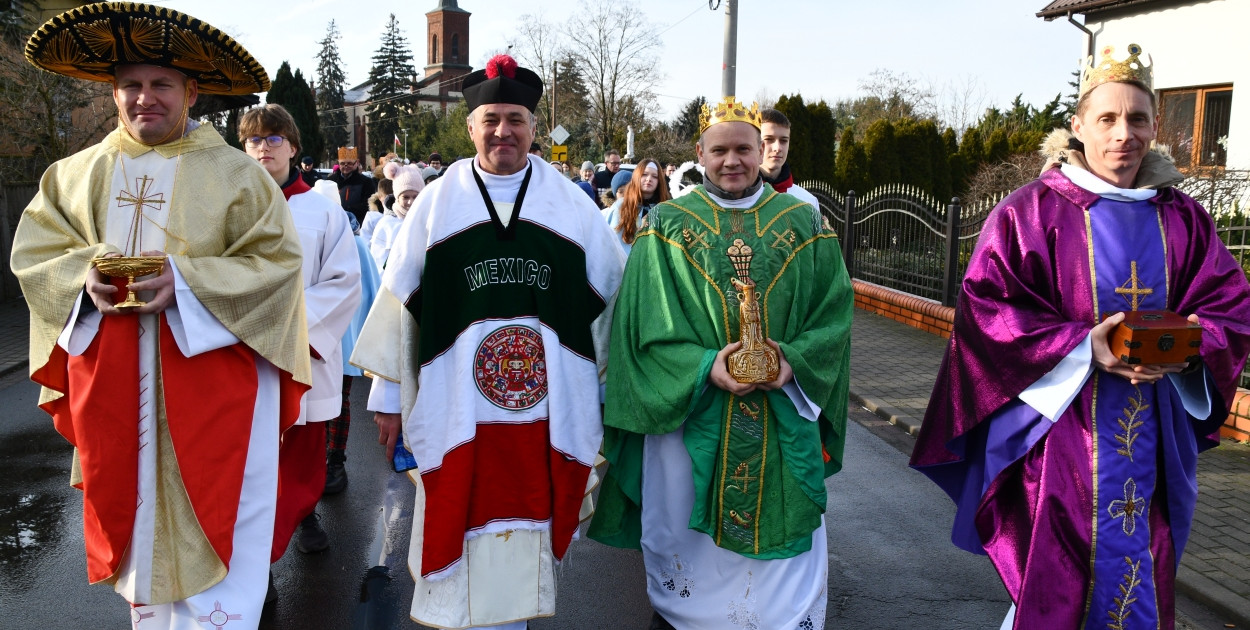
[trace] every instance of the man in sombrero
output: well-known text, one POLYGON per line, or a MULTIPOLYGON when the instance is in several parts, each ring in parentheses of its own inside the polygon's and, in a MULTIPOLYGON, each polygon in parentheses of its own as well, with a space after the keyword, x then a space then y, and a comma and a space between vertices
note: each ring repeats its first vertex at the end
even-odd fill
POLYGON ((18 226, 11 263, 31 310, 31 377, 44 386, 40 405, 53 416, 56 429, 76 447, 72 483, 82 490, 88 580, 110 583, 132 606, 134 628, 257 627, 264 599, 276 500, 279 435, 299 414, 299 399, 310 379, 298 235, 280 189, 257 162, 227 145, 212 128, 187 119, 198 94, 247 94, 269 88, 266 72, 239 44, 207 23, 165 8, 124 2, 81 6, 50 20, 29 39, 25 55, 35 66, 63 75, 112 83, 120 125, 102 141, 49 167, 18 226), (128 271, 119 256, 157 264, 128 271))

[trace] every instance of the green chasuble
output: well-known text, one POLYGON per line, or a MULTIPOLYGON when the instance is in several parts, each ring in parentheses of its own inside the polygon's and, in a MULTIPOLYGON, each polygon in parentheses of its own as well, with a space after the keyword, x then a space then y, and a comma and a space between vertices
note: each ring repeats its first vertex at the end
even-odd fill
POLYGON ((641 531, 641 480, 644 434, 667 434, 684 425, 684 442, 692 460, 695 501, 688 526, 711 536, 719 546, 748 557, 766 559, 793 557, 808 550, 826 504, 825 478, 840 470, 844 443, 853 294, 836 235, 813 207, 767 186, 753 208, 722 208, 699 186, 691 193, 653 208, 631 251, 616 305, 607 372, 604 455, 610 462, 589 536, 609 545, 638 548, 641 531), (749 273, 758 290, 763 335, 779 344, 804 394, 822 410, 816 423, 802 418, 785 392, 758 390, 739 398, 707 382, 714 357, 723 347, 740 339, 738 291, 730 281, 737 276, 728 252, 733 245, 750 245, 749 273))

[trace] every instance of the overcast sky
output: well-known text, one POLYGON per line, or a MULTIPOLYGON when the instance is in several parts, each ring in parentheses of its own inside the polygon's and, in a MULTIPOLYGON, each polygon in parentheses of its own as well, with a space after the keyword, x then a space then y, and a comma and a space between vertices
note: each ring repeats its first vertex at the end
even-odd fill
MULTIPOLYGON (((830 103, 857 95, 860 82, 876 69, 909 74, 949 96, 971 86, 987 105, 1005 106, 1018 94, 1037 106, 1068 90, 1069 75, 1077 67, 1083 44, 1078 29, 1063 19, 1048 23, 1034 16, 1048 0, 739 0, 737 91, 740 99, 800 93, 807 102, 823 99, 830 103)), ((342 35, 339 45, 350 87, 365 80, 390 12, 394 13, 415 54, 418 71, 425 65, 426 13, 438 5, 437 0, 404 0, 390 3, 331 0, 273 3, 254 0, 155 0, 206 21, 233 36, 273 75, 284 59, 311 79, 316 77, 316 55, 330 19, 334 19, 342 35)), ((711 11, 708 0, 636 0, 631 5, 662 32, 663 58, 656 72, 662 77, 656 88, 661 118, 670 119, 683 104, 700 95, 715 101, 721 95, 725 5, 711 11)), ((459 0, 459 7, 471 12, 469 56, 475 68, 483 65, 486 55, 518 40, 516 20, 520 13, 541 13, 547 22, 562 24, 586 2, 566 0, 459 0)), ((629 0, 610 0, 629 7, 629 0)))

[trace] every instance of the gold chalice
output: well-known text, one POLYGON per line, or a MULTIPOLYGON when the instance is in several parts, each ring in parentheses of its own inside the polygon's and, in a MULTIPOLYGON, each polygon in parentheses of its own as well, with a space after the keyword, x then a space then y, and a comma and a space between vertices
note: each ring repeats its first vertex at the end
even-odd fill
MULTIPOLYGON (((124 277, 128 279, 128 283, 134 283, 134 278, 162 271, 165 261, 165 256, 115 256, 93 258, 92 262, 100 272, 107 276, 114 277, 124 277)), ((128 290, 126 301, 114 305, 118 308, 127 308, 143 306, 146 302, 138 300, 134 290, 128 290)))

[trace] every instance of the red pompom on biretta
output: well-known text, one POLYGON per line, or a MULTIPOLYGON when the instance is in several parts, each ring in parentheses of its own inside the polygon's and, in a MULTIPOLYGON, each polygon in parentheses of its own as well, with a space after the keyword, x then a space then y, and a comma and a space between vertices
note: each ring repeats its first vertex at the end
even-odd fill
POLYGON ((483 69, 477 70, 467 75, 462 79, 461 90, 468 106, 471 111, 484 104, 494 104, 501 103, 521 105, 527 108, 531 113, 535 111, 544 89, 542 79, 531 70, 519 66, 515 59, 504 53, 491 58, 483 69))
POLYGON ((510 79, 515 79, 518 65, 515 59, 508 55, 504 54, 499 54, 491 58, 487 63, 485 69, 485 74, 488 79, 493 79, 501 75, 510 79))

